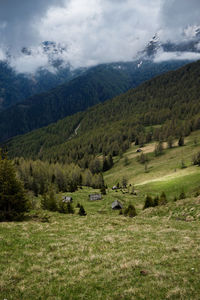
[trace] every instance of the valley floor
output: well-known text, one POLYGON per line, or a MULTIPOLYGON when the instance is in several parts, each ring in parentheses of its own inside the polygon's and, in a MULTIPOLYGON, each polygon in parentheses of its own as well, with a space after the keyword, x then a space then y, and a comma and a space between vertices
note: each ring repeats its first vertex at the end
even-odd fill
POLYGON ((83 299, 92 300, 167 299, 200 299, 200 287, 199 283, 200 265, 200 197, 200 167, 192 165, 192 158, 200 149, 200 132, 196 131, 187 138, 183 147, 176 146, 171 149, 165 149, 162 155, 155 157, 154 152, 155 142, 144 147, 143 151, 149 158, 147 171, 137 160, 136 146, 132 146, 121 158, 116 158, 114 167, 103 175, 108 186, 107 195, 103 196, 103 200, 92 202, 88 200, 88 195, 95 190, 87 188, 80 189, 72 194, 74 207, 79 203, 83 205, 87 213, 87 217, 79 217, 77 207, 74 215, 65 215, 38 210, 31 212, 23 222, 5 223, 0 223, 0 267, 1 271, 0 288, 1 299, 26 299, 55 299, 78 300, 83 299), (163 190, 167 194, 168 205, 143 210, 145 197, 148 193, 153 196, 160 195, 163 190), (134 218, 125 217, 117 211, 112 211, 111 205, 114 200, 119 200, 126 208, 130 203, 135 205, 138 215, 134 218), (128 181, 128 189, 112 191, 111 187, 121 181, 124 176, 128 181), (174 202, 174 197, 178 197, 183 190, 188 198, 174 202), (133 186, 137 195, 131 193, 133 186))

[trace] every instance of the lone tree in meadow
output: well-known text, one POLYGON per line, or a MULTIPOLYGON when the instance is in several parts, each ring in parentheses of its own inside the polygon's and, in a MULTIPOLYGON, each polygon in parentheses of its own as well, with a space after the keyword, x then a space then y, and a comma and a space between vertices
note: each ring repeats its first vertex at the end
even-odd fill
POLYGON ((80 206, 79 213, 77 213, 81 216, 86 216, 87 214, 83 206, 81 204, 80 206))
POLYGON ((165 192, 162 192, 159 199, 159 205, 166 205, 167 203, 167 198, 165 192))
POLYGON ((145 203, 143 209, 146 209, 150 207, 154 207, 154 202, 151 196, 147 195, 145 201, 145 203))
POLYGON ((130 204, 129 205, 124 211, 124 215, 130 217, 135 217, 137 215, 136 210, 134 206, 135 205, 130 204))
POLYGON ((180 136, 178 143, 179 146, 184 146, 184 137, 182 136, 180 136))
POLYGON ((22 218, 25 212, 27 212, 29 208, 28 201, 26 197, 23 185, 16 177, 16 172, 12 163, 12 162, 7 159, 7 156, 3 157, 1 151, 0 156, 0 221, 9 221, 18 220, 22 218))

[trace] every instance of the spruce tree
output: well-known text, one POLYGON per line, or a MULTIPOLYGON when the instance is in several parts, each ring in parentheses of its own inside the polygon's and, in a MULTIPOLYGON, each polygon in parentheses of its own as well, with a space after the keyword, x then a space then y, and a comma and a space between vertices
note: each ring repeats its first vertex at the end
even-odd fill
POLYGON ((18 180, 16 176, 16 172, 13 165, 11 161, 9 161, 5 155, 4 159, 0 153, 0 221, 9 221, 16 220, 23 217, 24 213, 28 211, 29 207, 28 203, 22 183, 18 180))
POLYGON ((184 144, 184 137, 182 135, 179 139, 178 144, 179 146, 183 146, 184 144))
POLYGON ((105 185, 103 185, 100 190, 102 194, 102 195, 106 195, 106 189, 105 185))
POLYGON ((67 204, 67 213, 70 214, 74 214, 74 209, 71 203, 69 201, 67 204))
POLYGON ((81 205, 80 204, 79 215, 82 216, 86 216, 87 214, 83 206, 81 205))
POLYGON ((130 204, 129 205, 124 211, 124 215, 130 217, 135 217, 137 215, 136 210, 134 206, 135 205, 130 204))
POLYGON ((164 205, 167 204, 167 198, 165 193, 163 191, 160 196, 159 203, 160 205, 164 205))
POLYGON ((145 201, 145 203, 143 209, 148 209, 146 208, 153 207, 154 206, 154 202, 151 196, 147 195, 145 201))

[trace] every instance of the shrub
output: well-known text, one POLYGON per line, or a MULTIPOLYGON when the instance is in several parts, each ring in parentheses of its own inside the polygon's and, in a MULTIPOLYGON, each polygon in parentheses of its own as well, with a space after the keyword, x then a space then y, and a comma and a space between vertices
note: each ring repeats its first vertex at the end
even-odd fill
POLYGON ((124 215, 130 217, 135 217, 137 215, 135 207, 131 204, 124 210, 124 215))
POLYGON ((183 146, 184 144, 184 137, 182 135, 179 139, 178 144, 179 146, 183 146))
POLYGON ((146 208, 153 207, 154 206, 154 202, 151 196, 147 195, 145 201, 145 203, 143 209, 148 209, 146 208))
POLYGON ((42 209, 51 211, 55 211, 59 210, 59 207, 57 205, 56 195, 54 189, 51 187, 47 194, 44 194, 42 199, 41 201, 41 205, 42 209))
POLYGON ((159 205, 163 205, 167 204, 167 198, 165 193, 163 192, 162 192, 159 199, 159 205))
POLYGON ((100 190, 100 192, 104 195, 106 195, 106 187, 103 185, 100 190))
POLYGON ((193 165, 197 165, 200 166, 200 152, 199 152, 195 155, 194 155, 192 160, 193 164, 193 165))
POLYGON ((184 191, 182 191, 179 196, 179 200, 185 199, 186 197, 186 195, 184 191))
POLYGON ((86 216, 87 214, 83 206, 81 205, 80 204, 79 215, 82 216, 86 216))
POLYGON ((156 196, 153 201, 153 206, 155 207, 159 205, 159 198, 160 197, 156 196))

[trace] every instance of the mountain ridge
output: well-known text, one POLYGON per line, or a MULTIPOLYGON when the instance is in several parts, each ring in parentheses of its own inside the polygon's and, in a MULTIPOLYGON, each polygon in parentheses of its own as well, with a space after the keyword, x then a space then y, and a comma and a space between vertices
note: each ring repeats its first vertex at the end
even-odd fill
POLYGON ((144 83, 138 87, 127 92, 115 98, 90 108, 85 112, 77 114, 59 121, 59 122, 35 131, 24 136, 20 136, 15 138, 8 143, 9 152, 11 156, 23 156, 29 158, 40 158, 46 160, 52 159, 71 162, 73 161, 83 163, 87 160, 87 156, 91 156, 101 154, 107 155, 110 153, 115 156, 127 150, 132 142, 136 142, 140 145, 146 141, 157 140, 165 140, 171 136, 179 137, 181 135, 188 135, 193 130, 200 129, 200 89, 199 85, 200 75, 200 61, 187 65, 175 71, 171 71, 144 83), (77 135, 69 141, 68 139, 78 125, 81 124, 77 135), (69 124, 75 123, 68 132, 69 124))

